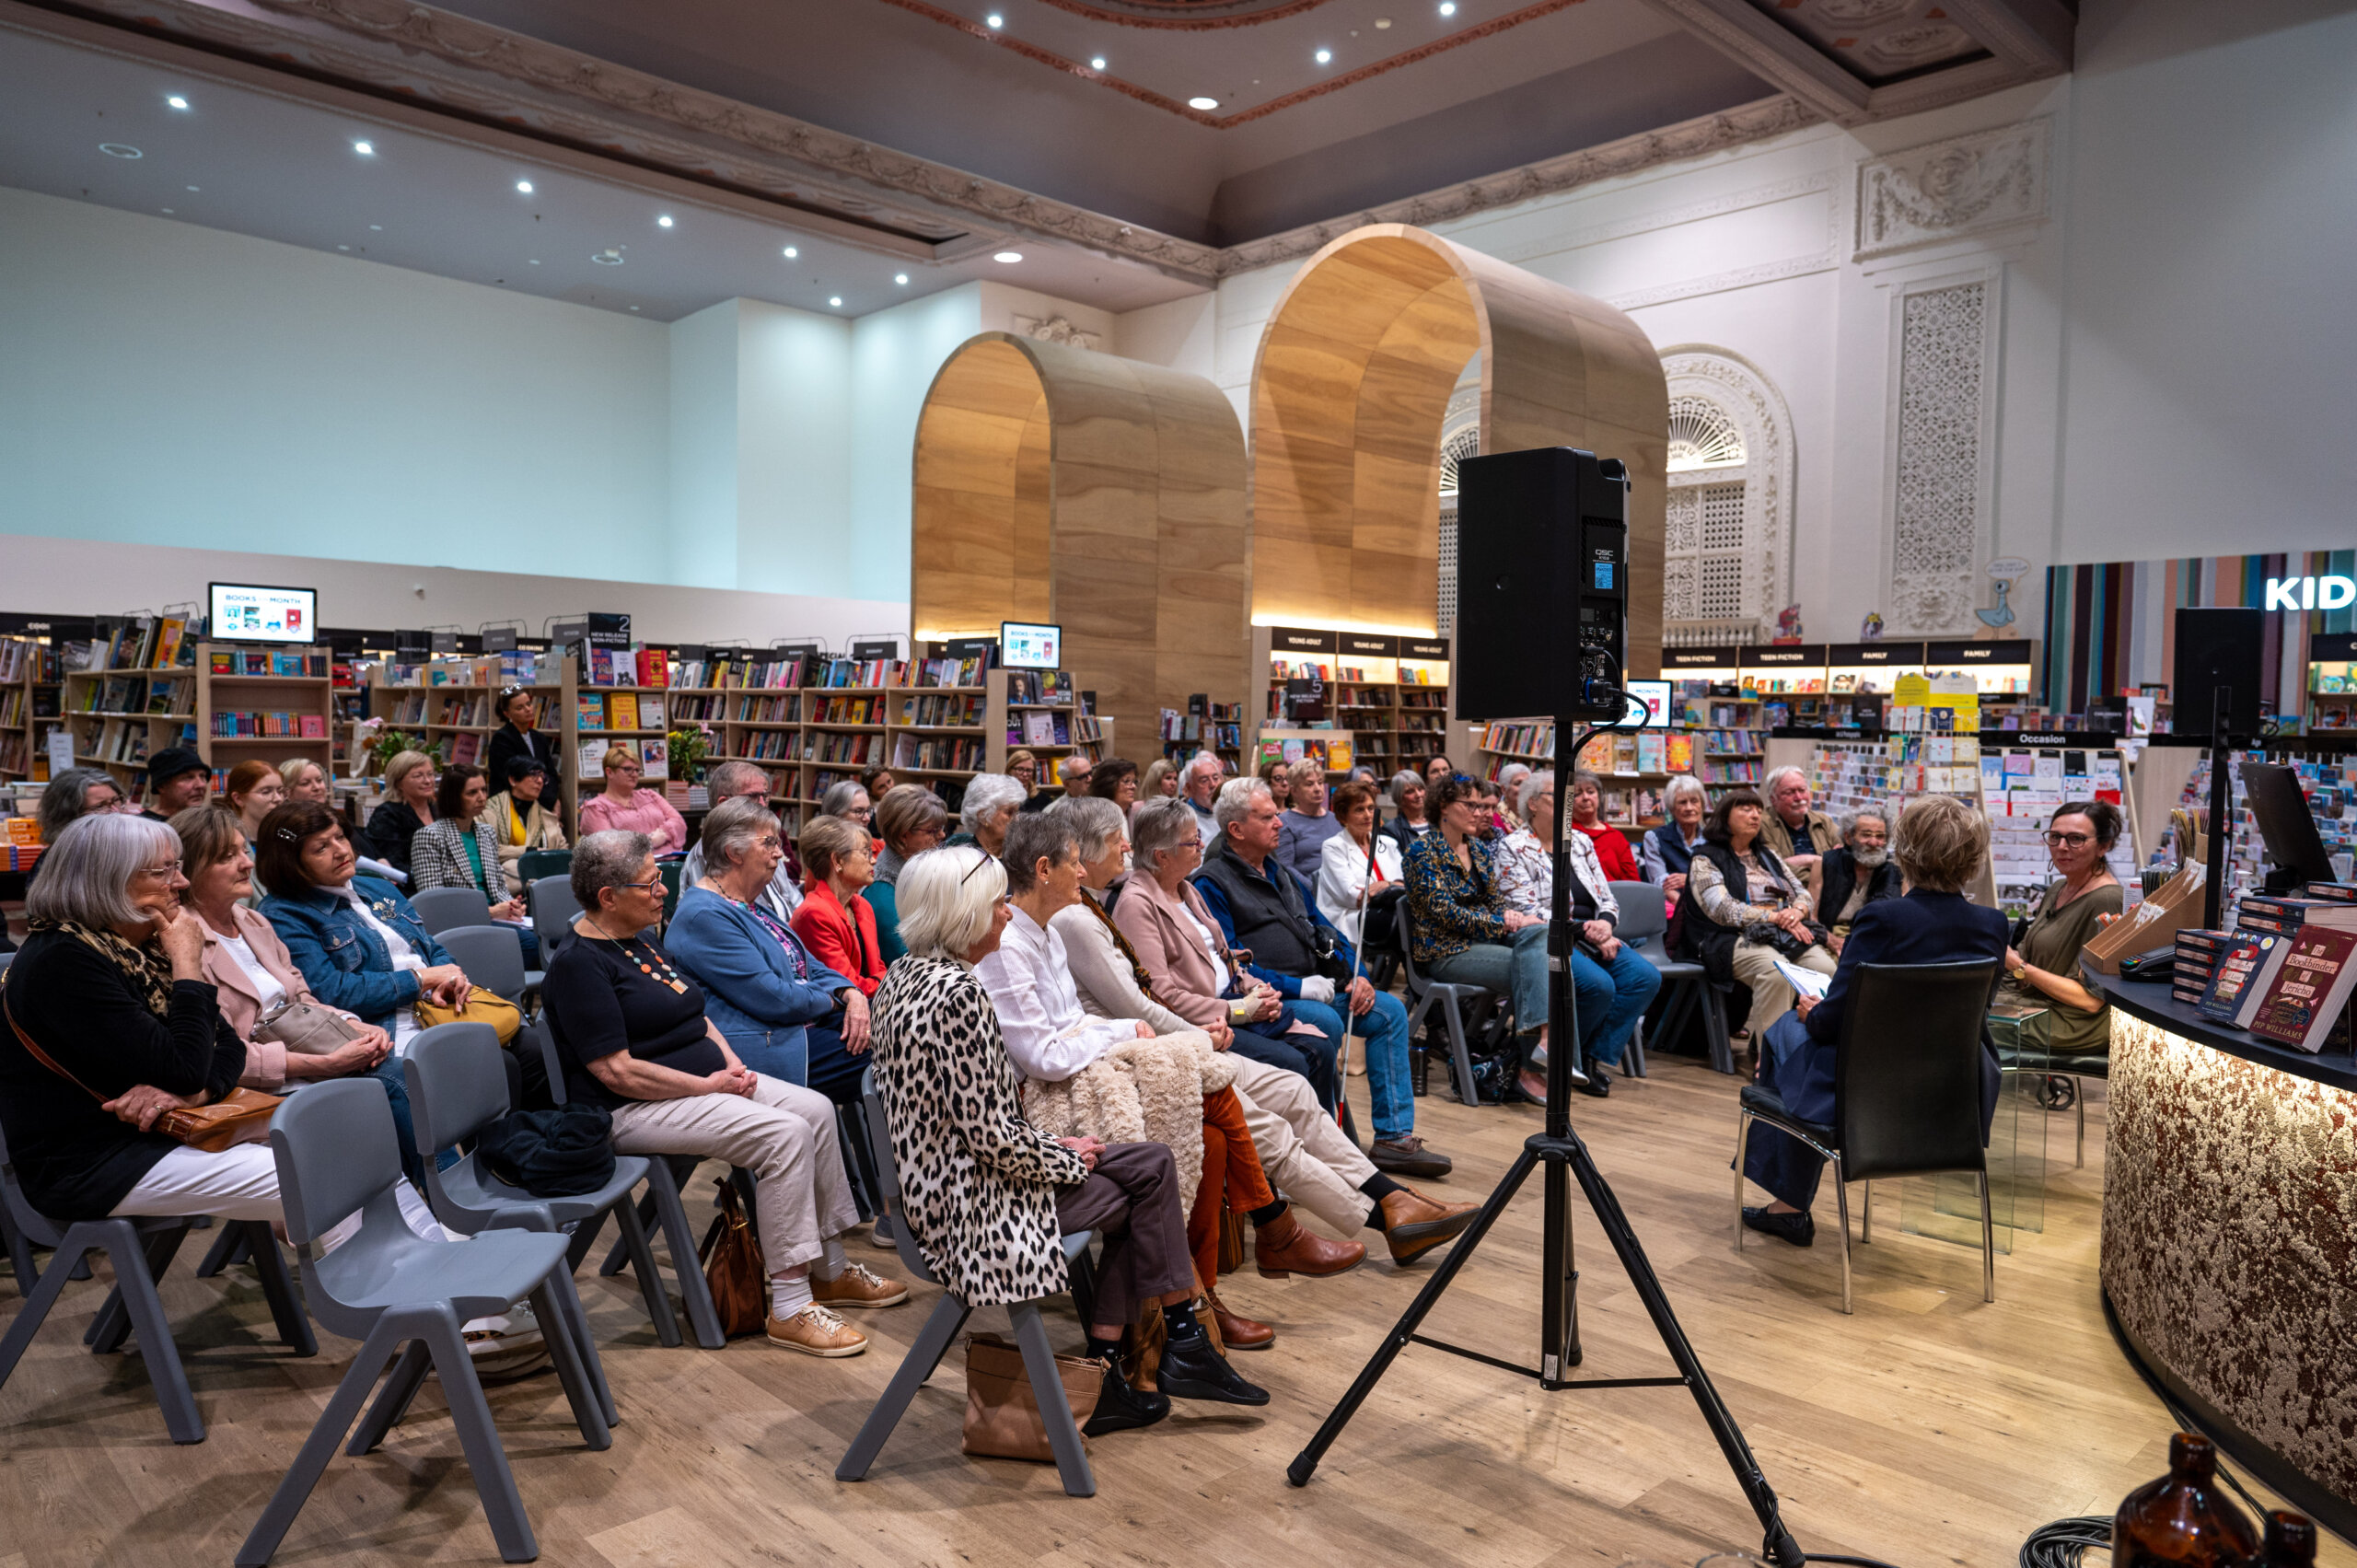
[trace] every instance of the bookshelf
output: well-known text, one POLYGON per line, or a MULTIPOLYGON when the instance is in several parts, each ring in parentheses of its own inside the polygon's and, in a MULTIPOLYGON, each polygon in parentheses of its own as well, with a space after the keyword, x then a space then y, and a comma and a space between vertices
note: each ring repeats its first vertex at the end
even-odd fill
MULTIPOLYGON (((1690 771, 1693 738, 1668 730, 1647 729, 1596 736, 1582 752, 1578 765, 1596 776, 1603 786, 1602 819, 1633 836, 1666 820, 1663 794, 1671 773, 1690 771)), ((1475 732, 1475 749, 1481 775, 1494 782, 1504 768, 1517 761, 1538 771, 1556 768, 1556 726, 1550 721, 1503 721, 1485 726, 1475 732)), ((1557 788, 1566 788, 1566 778, 1559 772, 1557 788)))
POLYGON ((1318 628, 1255 626, 1255 668, 1265 672, 1253 758, 1240 771, 1250 772, 1272 755, 1299 757, 1322 745, 1330 772, 1364 765, 1385 778, 1402 768, 1421 769, 1432 756, 1448 752, 1451 688, 1450 644, 1446 638, 1366 633, 1318 628))
POLYGON ((1162 755, 1181 765, 1200 751, 1209 749, 1232 770, 1240 770, 1244 749, 1245 705, 1213 702, 1205 692, 1190 696, 1186 713, 1166 708, 1159 711, 1162 755))
POLYGON ((179 618, 143 616, 99 619, 98 637, 62 649, 59 714, 69 735, 75 766, 104 768, 128 800, 144 801, 147 791, 146 759, 174 744, 193 746, 205 754, 199 729, 197 647, 187 639, 187 623, 179 618))
MULTIPOLYGON (((32 779, 36 751, 33 717, 35 682, 48 650, 44 644, 33 638, 0 637, 0 781, 32 779)), ((45 773, 45 753, 41 760, 45 773)))
POLYGON ((216 790, 226 772, 249 759, 277 764, 295 756, 308 757, 332 772, 334 704, 330 650, 325 645, 259 647, 206 642, 198 647, 193 676, 193 723, 196 749, 215 772, 216 790))
POLYGON ((2357 633, 2314 633, 2310 636, 2305 684, 2306 699, 2305 727, 2311 731, 2346 732, 2357 726, 2357 633))
POLYGON ((985 720, 988 771, 1004 772, 1009 752, 1027 749, 1039 760, 1039 787, 1049 791, 1060 787, 1055 766, 1070 754, 1082 754, 1095 761, 1113 753, 1113 720, 1096 715, 1084 705, 1075 677, 1068 670, 1051 671, 998 668, 987 671, 985 720))
MULTIPOLYGON (((561 721, 573 703, 574 661, 543 650, 517 650, 490 655, 430 657, 417 664, 392 660, 378 665, 366 692, 368 716, 383 720, 387 727, 420 737, 447 762, 486 766, 491 738, 501 723, 492 709, 499 690, 508 683, 521 683, 532 690, 537 706, 535 728, 556 736, 561 763, 566 756, 565 730, 561 721)), ((505 780, 492 780, 493 792, 505 787, 505 780)), ((564 821, 573 822, 568 796, 564 821)))

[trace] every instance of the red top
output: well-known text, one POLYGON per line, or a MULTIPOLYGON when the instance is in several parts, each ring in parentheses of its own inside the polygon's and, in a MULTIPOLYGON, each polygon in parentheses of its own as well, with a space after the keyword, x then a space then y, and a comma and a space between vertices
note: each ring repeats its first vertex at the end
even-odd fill
POLYGON ((1571 825, 1591 840, 1602 868, 1609 881, 1640 881, 1643 879, 1627 839, 1619 829, 1608 824, 1584 825, 1575 821, 1571 825))
POLYGON ((812 883, 803 902, 795 911, 789 922, 795 933, 820 961, 854 982, 865 996, 874 996, 886 972, 874 912, 864 899, 853 898, 847 912, 830 883, 822 880, 812 883))

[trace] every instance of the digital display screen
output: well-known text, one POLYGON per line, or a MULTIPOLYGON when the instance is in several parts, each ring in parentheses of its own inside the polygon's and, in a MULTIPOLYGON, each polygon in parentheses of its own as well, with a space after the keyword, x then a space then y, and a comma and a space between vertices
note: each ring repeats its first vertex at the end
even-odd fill
POLYGON ((1001 624, 1001 660, 1004 667, 1017 668, 1061 669, 1062 625, 1051 623, 1025 623, 1006 621, 1001 624))
POLYGON ((1613 591, 1615 580, 1615 563, 1608 561, 1593 562, 1593 588, 1598 591, 1613 591))
POLYGON ((1667 728, 1669 721, 1670 681, 1655 679, 1632 679, 1622 683, 1631 700, 1628 716, 1628 723, 1638 723, 1641 713, 1643 727, 1667 728))
POLYGON ((210 584, 208 635, 215 640, 309 644, 317 634, 317 590, 308 588, 215 583, 210 584))

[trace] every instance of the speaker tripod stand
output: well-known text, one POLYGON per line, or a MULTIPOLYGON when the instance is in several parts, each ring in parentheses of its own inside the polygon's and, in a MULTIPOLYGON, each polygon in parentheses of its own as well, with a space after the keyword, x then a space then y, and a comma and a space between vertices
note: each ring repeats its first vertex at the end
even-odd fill
MULTIPOLYGON (((1291 1485, 1306 1486, 1320 1460, 1407 1345, 1420 1344, 1530 1378, 1548 1392, 1655 1387, 1687 1388, 1762 1526, 1764 1556, 1781 1568, 1801 1568, 1807 1559, 1781 1519, 1776 1496, 1688 1340, 1630 1223, 1569 1119, 1570 1067, 1579 1057, 1579 1037, 1573 1002, 1570 960, 1576 941, 1570 915, 1570 868, 1564 846, 1570 790, 1557 790, 1552 905, 1549 939, 1550 1053, 1544 1130, 1527 1140, 1515 1161, 1340 1402, 1286 1470, 1291 1485), (1542 1179, 1543 1222, 1538 1365, 1534 1368, 1424 1335, 1420 1327, 1533 1173, 1542 1179), (1583 1361, 1578 1330, 1570 1185, 1573 1179, 1620 1261, 1678 1370, 1678 1376, 1574 1379, 1565 1374, 1583 1361)), ((1589 738, 1619 725, 1592 726, 1564 756, 1576 758, 1589 738)), ((1576 720, 1558 718, 1556 735, 1573 734, 1576 720)))

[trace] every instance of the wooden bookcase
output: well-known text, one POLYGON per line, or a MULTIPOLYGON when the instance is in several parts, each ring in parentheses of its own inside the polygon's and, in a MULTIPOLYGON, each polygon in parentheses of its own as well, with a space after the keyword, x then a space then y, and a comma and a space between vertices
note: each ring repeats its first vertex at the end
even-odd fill
POLYGON ((1082 710, 1077 679, 1068 670, 1052 671, 993 668, 986 678, 987 771, 1004 772, 1008 754, 1016 749, 1029 750, 1039 761, 1038 787, 1046 791, 1060 788, 1056 767, 1067 755, 1079 754, 1097 761, 1113 753, 1114 721, 1082 710), (1051 728, 1061 718, 1065 737, 1062 741, 1030 739, 1031 728, 1044 719, 1051 728))
MULTIPOLYGON (((1248 721, 1257 728, 1256 746, 1239 761, 1245 773, 1258 771, 1260 741, 1350 739, 1350 766, 1367 766, 1384 780, 1402 768, 1420 769, 1434 755, 1450 754, 1451 690, 1450 644, 1446 638, 1380 635, 1318 628, 1259 626, 1253 627, 1255 668, 1260 672, 1260 711, 1248 721), (1283 707, 1288 682, 1307 678, 1324 681, 1327 719, 1321 726, 1288 722, 1283 707)), ((1348 768, 1329 767, 1338 776, 1348 768)))
POLYGON ((46 755, 35 748, 34 690, 48 653, 46 645, 34 638, 0 637, 0 783, 32 780, 37 761, 45 775, 46 755))
POLYGON ((177 665, 161 668, 130 664, 64 672, 61 684, 61 714, 70 735, 75 766, 104 768, 128 799, 145 801, 147 788, 146 761, 155 753, 176 743, 193 746, 211 761, 203 741, 197 703, 198 670, 177 665))
POLYGON ((331 651, 326 646, 249 645, 208 643, 199 645, 193 677, 193 721, 197 749, 217 777, 247 760, 261 760, 276 765, 297 756, 313 760, 332 773, 334 703, 331 673, 331 651), (293 674, 283 668, 290 658, 305 672, 293 674))

